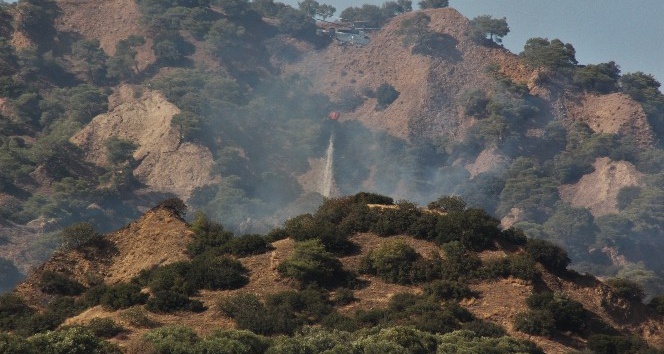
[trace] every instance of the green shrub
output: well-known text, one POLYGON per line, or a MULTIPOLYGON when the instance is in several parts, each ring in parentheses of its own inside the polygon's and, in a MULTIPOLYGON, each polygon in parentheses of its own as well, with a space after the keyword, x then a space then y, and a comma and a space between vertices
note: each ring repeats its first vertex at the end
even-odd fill
POLYGON ((82 327, 72 327, 70 328, 34 335, 31 340, 39 352, 53 354, 120 354, 121 352, 119 348, 97 337, 90 331, 82 327))
POLYGON ((34 310, 27 306, 21 298, 14 294, 10 293, 6 294, 0 295, 0 330, 5 331, 9 331, 17 328, 18 324, 23 321, 34 313, 34 310))
POLYGON ((236 237, 231 239, 221 247, 224 252, 240 257, 264 253, 268 251, 268 244, 263 236, 259 235, 242 235, 244 236, 236 237))
POLYGON ((194 239, 187 247, 189 254, 195 256, 203 253, 210 249, 223 246, 225 244, 233 238, 233 233, 225 230, 221 224, 211 221, 203 212, 197 212, 193 221, 190 227, 194 232, 194 239))
POLYGON ((600 354, 614 354, 637 353, 647 353, 648 346, 640 339, 632 337, 613 335, 597 334, 589 336, 587 343, 587 347, 595 353, 600 354))
POLYGON ((102 338, 112 338, 123 332, 124 328, 116 323, 116 322, 109 318, 94 318, 88 322, 86 327, 96 336, 102 338))
POLYGON ((391 205, 395 204, 393 198, 378 194, 366 192, 360 192, 350 197, 351 200, 355 203, 372 204, 391 205))
POLYGON ((664 315, 664 295, 660 295, 655 297, 650 301, 648 305, 655 310, 658 314, 663 315, 664 315))
POLYGON ((101 304, 102 298, 106 293, 109 287, 104 283, 97 285, 93 286, 87 289, 83 295, 79 298, 79 302, 82 306, 87 307, 91 307, 101 304))
POLYGON ((153 345, 156 353, 163 354, 194 354, 195 346, 199 343, 200 339, 194 331, 193 329, 180 325, 170 325, 151 330, 144 334, 143 338, 153 345))
POLYGON ((462 324, 462 329, 472 331, 479 337, 491 337, 496 338, 501 337, 506 335, 507 333, 505 329, 499 325, 492 322, 477 320, 473 321, 462 324))
POLYGON ((593 64, 589 64, 576 70, 573 79, 573 83, 590 92, 594 92, 604 94, 615 92, 618 88, 618 81, 620 77, 620 69, 613 60, 607 63, 593 64))
POLYGON ((386 243, 379 248, 375 250, 370 251, 362 260, 361 270, 366 273, 377 275, 387 282, 399 284, 409 284, 413 282, 413 264, 422 257, 412 248, 402 241, 386 243))
POLYGON ((217 305, 220 311, 227 316, 233 318, 238 328, 242 329, 246 329, 258 334, 265 335, 270 335, 274 333, 273 323, 266 319, 267 309, 255 294, 241 293, 230 297, 222 298, 217 305))
POLYGON ((399 92, 391 85, 387 83, 382 83, 376 90, 376 97, 379 107, 387 107, 396 100, 399 96, 399 92))
POLYGON ((528 65, 535 67, 546 67, 555 69, 563 67, 571 67, 577 63, 575 56, 575 49, 570 43, 565 44, 558 39, 549 40, 544 38, 529 38, 526 43, 523 50, 520 54, 528 65))
POLYGON ((620 296, 626 299, 633 301, 641 302, 645 296, 645 293, 643 287, 637 283, 627 279, 621 278, 613 278, 607 280, 606 283, 608 285, 620 296))
POLYGON ((354 295, 352 290, 345 288, 340 288, 335 291, 332 301, 333 302, 337 305, 347 305, 357 300, 354 295))
POLYGON ((50 271, 45 271, 42 275, 40 281, 40 290, 45 293, 49 294, 58 295, 74 296, 79 295, 85 290, 84 286, 75 280, 63 274, 50 271))
POLYGON ((136 305, 145 303, 148 298, 148 294, 141 293, 140 285, 123 283, 119 283, 108 287, 103 295, 101 296, 100 303, 104 308, 114 310, 124 309, 136 305))
POLYGON ((553 320, 555 328, 561 331, 571 331, 577 333, 582 333, 586 328, 586 324, 589 318, 582 304, 576 301, 561 295, 548 292, 531 294, 526 301, 528 306, 531 310, 538 311, 547 312, 553 320))
POLYGON ((103 238, 103 236, 96 232, 91 224, 83 221, 82 223, 74 224, 63 229, 60 234, 62 240, 62 244, 65 249, 76 249, 88 245, 98 245, 103 238))
POLYGON ((474 292, 467 286, 469 285, 453 280, 434 280, 424 286, 424 292, 425 294, 433 297, 438 300, 460 300, 475 296, 474 292))
POLYGON ((556 272, 564 272, 571 261, 566 252, 560 247, 548 241, 539 239, 528 239, 525 249, 532 259, 540 263, 549 270, 556 272))
POLYGON ((191 300, 187 296, 177 292, 165 290, 167 291, 159 291, 149 298, 146 304, 146 309, 152 312, 169 313, 179 311, 201 312, 205 310, 203 303, 197 300, 191 300))
POLYGON ((263 353, 268 349, 270 342, 267 338, 257 335, 249 331, 241 330, 229 329, 227 330, 216 330, 201 340, 196 347, 199 353, 221 353, 244 354, 256 354, 263 353))
POLYGON ((35 347, 30 341, 26 339, 12 334, 6 333, 0 333, 0 354, 12 354, 16 353, 25 354, 37 354, 39 353, 35 347))
POLYGON ((554 331, 554 320, 549 311, 539 311, 535 311, 523 312, 516 315, 514 319, 514 328, 519 331, 527 334, 547 336, 554 331))
POLYGON ((137 328, 151 328, 158 327, 159 323, 150 318, 146 311, 140 307, 132 307, 125 310, 120 314, 120 318, 128 323, 128 324, 137 328))
POLYGON ((487 113, 486 107, 490 100, 487 97, 486 92, 480 89, 474 89, 472 90, 468 90, 463 92, 459 99, 464 112, 466 115, 481 118, 485 117, 487 113))
POLYGON ((500 259, 493 259, 486 262, 481 271, 482 275, 490 279, 512 276, 521 279, 530 281, 535 279, 537 272, 534 261, 527 256, 516 254, 512 254, 500 259))
POLYGON ((147 274, 145 274, 150 289, 153 293, 159 291, 173 291, 188 295, 192 295, 196 292, 196 288, 188 277, 191 266, 190 262, 176 262, 167 265, 158 267, 147 274))
POLYGON ((217 256, 209 253, 197 257, 192 261, 187 274, 187 281, 193 289, 223 290, 228 289, 236 289, 245 285, 248 281, 248 271, 239 261, 223 256, 217 256))
POLYGON ((342 268, 342 263, 330 253, 326 250, 320 240, 310 240, 296 243, 293 254, 278 266, 278 270, 282 275, 299 281, 303 284, 334 285, 347 281, 348 275, 342 268))

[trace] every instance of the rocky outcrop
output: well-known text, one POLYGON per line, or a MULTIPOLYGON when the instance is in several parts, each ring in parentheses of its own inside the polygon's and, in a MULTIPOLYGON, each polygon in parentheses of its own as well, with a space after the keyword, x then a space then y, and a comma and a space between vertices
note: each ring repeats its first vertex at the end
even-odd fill
POLYGON ((96 117, 81 131, 72 138, 72 142, 82 148, 88 161, 103 166, 107 165, 105 143, 110 137, 116 137, 134 142, 139 146, 133 156, 138 163, 133 174, 152 190, 158 192, 172 193, 186 200, 196 188, 215 183, 219 180, 209 175, 214 163, 211 152, 204 146, 181 141, 179 132, 171 126, 171 118, 181 111, 159 92, 147 90, 141 92, 127 85, 119 87, 109 99, 109 112, 96 117))

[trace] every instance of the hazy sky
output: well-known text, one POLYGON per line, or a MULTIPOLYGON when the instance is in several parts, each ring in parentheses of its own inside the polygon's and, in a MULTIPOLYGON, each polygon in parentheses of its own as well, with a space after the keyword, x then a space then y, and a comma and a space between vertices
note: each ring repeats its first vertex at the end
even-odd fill
MULTIPOLYGON (((503 44, 514 53, 520 53, 527 39, 534 37, 558 38, 567 43, 571 43, 577 51, 577 59, 580 64, 599 63, 614 60, 621 68, 623 73, 639 71, 654 75, 660 82, 664 83, 664 0, 469 0, 450 0, 450 6, 456 9, 469 18, 484 14, 499 18, 506 17, 511 31, 504 39, 503 44)), ((350 6, 360 6, 365 3, 381 5, 385 0, 367 0, 361 1, 339 0, 317 0, 336 7, 339 12, 350 6)), ((297 6, 297 0, 288 0, 284 3, 297 6)), ((412 2, 417 9, 418 0, 412 2)))

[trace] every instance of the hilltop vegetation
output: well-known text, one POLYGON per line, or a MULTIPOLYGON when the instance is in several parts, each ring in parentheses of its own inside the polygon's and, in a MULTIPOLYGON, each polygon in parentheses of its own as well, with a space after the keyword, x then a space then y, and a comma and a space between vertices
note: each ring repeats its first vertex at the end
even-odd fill
MULTIPOLYGON (((353 196, 326 200, 314 214, 302 214, 266 235, 235 236, 200 212, 188 227, 194 233, 188 244, 179 246, 188 253, 185 260, 143 265, 138 275, 110 281, 109 274, 90 283, 90 274, 78 273, 79 263, 66 270, 61 266, 85 253, 91 262, 110 265, 124 262, 130 249, 108 253, 126 241, 114 233, 65 249, 33 274, 16 292, 0 296, 1 327, 0 348, 5 352, 21 350, 25 353, 43 351, 114 353, 207 353, 211 352, 286 353, 298 348, 312 353, 386 350, 397 353, 449 353, 466 350, 501 353, 537 353, 586 348, 596 353, 613 353, 614 346, 624 353, 658 352, 635 335, 652 320, 662 321, 657 315, 618 319, 628 313, 637 313, 646 308, 634 294, 635 284, 628 282, 589 285, 597 295, 589 298, 578 289, 559 292, 548 287, 568 281, 579 284, 592 280, 565 269, 570 261, 565 251, 547 241, 528 239, 517 229, 500 230, 498 221, 481 210, 468 208, 459 197, 441 197, 424 210, 405 200, 395 204, 390 197, 363 192, 353 196), (477 303, 504 305, 481 290, 484 285, 499 286, 519 281, 525 292, 512 300, 511 306, 525 310, 507 317, 485 315, 477 303), (274 264, 261 265, 261 258, 271 263, 286 241, 294 242, 294 247, 274 264), (257 281, 277 274, 270 286, 256 287, 257 281), (629 309, 623 314, 612 314, 617 303, 629 309), (369 236, 380 242, 368 245, 361 238, 369 236), (422 246, 432 253, 422 254, 422 246)), ((180 201, 168 199, 129 227, 141 230, 156 216, 168 229, 184 223, 180 216, 186 211, 180 201)), ((146 236, 138 232, 130 242, 143 243, 146 236)), ((159 224, 151 224, 164 239, 169 237, 159 224)), ((653 343, 661 344, 661 337, 653 333, 653 343)))
MULTIPOLYGON (((350 47, 316 34, 316 22, 310 15, 328 18, 330 7, 309 0, 296 9, 274 1, 117 1, 127 12, 137 8, 140 20, 126 25, 137 32, 117 39, 110 28, 102 39, 89 35, 97 25, 72 17, 72 4, 63 1, 21 0, 0 10, 0 215, 3 230, 29 230, 33 238, 0 235, 0 282, 15 284, 31 265, 47 259, 64 234, 67 247, 87 246, 94 255, 97 235, 124 225, 158 200, 174 196, 176 180, 203 180, 181 196, 189 207, 207 215, 192 220, 197 236, 188 249, 192 258, 145 273, 138 284, 154 295, 146 299, 133 287, 112 288, 104 301, 111 307, 141 304, 152 310, 204 310, 191 294, 240 287, 249 280, 234 258, 265 251, 281 234, 297 241, 297 257, 280 263, 281 276, 328 289, 354 286, 358 275, 346 272, 335 256, 354 252, 350 236, 361 231, 386 236, 405 233, 440 245, 460 263, 453 268, 447 259, 429 258, 398 242, 377 249, 362 260, 362 272, 402 286, 429 286, 431 292, 465 298, 469 288, 457 278, 462 275, 470 280, 509 276, 531 282, 537 277, 536 261, 552 272, 564 272, 567 266, 617 280, 610 284, 624 294, 642 294, 619 280, 632 279, 644 288, 646 301, 664 292, 662 253, 664 102, 658 81, 646 73, 622 73, 616 62, 579 66, 573 44, 546 38, 531 38, 517 56, 498 45, 510 31, 506 20, 483 16, 468 20, 447 6, 447 1, 423 1, 417 13, 409 0, 339 9, 347 21, 368 21, 378 28, 367 47, 350 47), (329 143, 334 142, 333 195, 349 195, 365 189, 425 203, 434 195, 460 195, 465 205, 440 199, 429 214, 405 201, 379 214, 362 204, 344 200, 327 200, 317 212, 310 214, 323 199, 318 184, 321 162, 329 143), (497 238, 516 245, 524 251, 488 265, 467 254, 490 247, 497 238), (128 124, 128 115, 150 110, 161 120, 141 114, 144 123, 164 129, 147 141, 138 138, 142 131, 128 124), (587 196, 570 197, 564 190, 588 188, 589 184, 601 190, 603 208, 595 208, 587 196), (206 168, 196 170, 154 159, 175 155, 206 168), (228 274, 200 274, 208 262, 229 268, 228 274), (106 129, 90 141, 80 138, 81 131, 106 129), (258 235, 289 219, 269 240, 258 235), (523 234, 508 227, 517 227, 533 239, 523 246, 523 234), (230 231, 255 235, 233 239, 230 231), (341 120, 326 119, 331 111, 341 115, 341 120), (598 166, 607 167, 604 181, 598 166), (631 171, 628 177, 615 171, 631 171)), ((533 308, 541 323, 521 323, 529 331, 541 333, 561 330, 549 314, 568 300, 555 296, 542 308, 533 308)), ((91 286, 83 280, 72 283, 56 274, 47 274, 43 287, 52 295, 73 296, 91 286)), ((315 322, 299 307, 286 332, 315 322)), ((261 311, 275 311, 271 300, 244 298, 261 311)), ((67 315, 55 313, 46 323, 50 329, 67 315)), ((364 320, 344 317, 343 322, 361 328, 364 320)), ((358 341, 377 340, 376 333, 358 336, 358 341)), ((265 327, 258 334, 283 333, 265 327)), ((213 340, 193 337, 192 342, 213 340)))

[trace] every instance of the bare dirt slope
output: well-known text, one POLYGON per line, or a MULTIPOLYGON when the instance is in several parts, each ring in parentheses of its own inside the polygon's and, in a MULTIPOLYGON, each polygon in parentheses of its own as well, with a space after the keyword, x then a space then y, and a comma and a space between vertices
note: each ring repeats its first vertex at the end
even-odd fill
POLYGON ((427 134, 444 132, 456 133, 462 128, 460 114, 452 104, 454 97, 467 88, 491 88, 492 82, 484 70, 488 64, 497 63, 509 75, 526 80, 530 73, 514 55, 499 47, 490 48, 477 45, 467 38, 468 20, 453 8, 424 10, 431 18, 430 29, 448 36, 448 48, 437 57, 413 54, 411 47, 404 46, 399 30, 401 21, 415 14, 411 13, 395 17, 379 31, 371 34, 371 43, 364 47, 356 47, 334 43, 324 50, 308 52, 300 62, 286 67, 285 72, 297 72, 311 78, 316 89, 337 99, 350 91, 361 93, 369 89, 374 90, 383 83, 392 84, 400 94, 399 98, 384 110, 376 110, 376 99, 369 99, 355 111, 343 115, 342 119, 356 119, 375 129, 383 129, 398 137, 409 138, 412 133, 427 134))
POLYGON ((205 147, 187 142, 182 143, 178 131, 170 125, 172 117, 181 111, 167 100, 160 92, 146 90, 142 92, 125 84, 118 88, 114 94, 109 97, 109 112, 96 117, 81 131, 70 140, 83 149, 89 162, 104 166, 108 164, 106 157, 105 141, 112 137, 117 137, 135 142, 139 146, 133 156, 139 163, 134 172, 135 176, 154 191, 172 193, 186 200, 195 188, 215 183, 216 179, 209 175, 214 163, 211 152, 205 147))
POLYGON ((191 240, 193 236, 186 223, 169 209, 160 207, 156 207, 146 213, 140 218, 121 229, 107 235, 105 239, 108 243, 101 252, 93 248, 84 248, 77 250, 56 252, 50 260, 38 268, 22 283, 17 288, 17 292, 32 304, 38 306, 43 305, 51 298, 39 290, 39 280, 44 271, 51 271, 65 274, 87 286, 102 281, 109 284, 130 280, 142 270, 164 264, 187 259, 186 246, 191 240))
POLYGON ((631 186, 637 186, 641 184, 642 176, 631 163, 624 161, 612 161, 609 157, 604 157, 596 160, 593 165, 595 171, 582 177, 576 184, 564 185, 560 187, 559 192, 562 200, 576 207, 583 207, 588 208, 595 217, 614 213, 618 213, 617 202, 617 195, 621 188, 631 186))
POLYGON ((638 142, 643 145, 647 145, 652 144, 654 138, 652 130, 647 120, 646 114, 640 104, 625 94, 619 93, 614 93, 606 95, 584 95, 581 99, 576 102, 572 101, 567 101, 567 106, 568 114, 576 120, 584 122, 595 132, 628 135, 636 137, 638 142))
POLYGON ((74 33, 88 40, 96 39, 100 41, 101 48, 109 55, 114 55, 116 45, 119 41, 127 38, 132 35, 143 36, 146 40, 146 44, 138 48, 137 61, 140 70, 154 62, 156 58, 151 50, 152 40, 146 35, 146 30, 141 23, 141 13, 136 2, 132 0, 109 0, 99 1, 77 0, 57 0, 56 2, 61 11, 55 23, 56 29, 62 32, 74 33))

